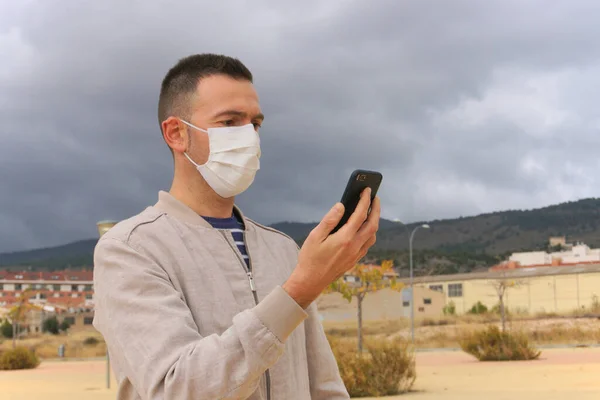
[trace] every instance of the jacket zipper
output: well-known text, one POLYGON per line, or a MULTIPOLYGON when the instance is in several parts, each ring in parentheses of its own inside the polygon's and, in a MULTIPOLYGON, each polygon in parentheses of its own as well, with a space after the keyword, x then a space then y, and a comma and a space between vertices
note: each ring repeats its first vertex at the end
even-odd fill
MULTIPOLYGON (((236 255, 242 266, 247 276, 249 284, 256 306, 259 302, 258 298, 252 270, 252 262, 249 249, 246 243, 246 234, 244 230, 243 235, 244 244, 246 248, 246 252, 248 256, 248 265, 245 261, 239 252, 237 245, 231 243, 227 236, 227 232, 221 231, 226 241, 232 249, 236 255)), ((267 369, 265 372, 265 380, 266 384, 267 400, 271 399, 271 387, 270 371, 267 369)))

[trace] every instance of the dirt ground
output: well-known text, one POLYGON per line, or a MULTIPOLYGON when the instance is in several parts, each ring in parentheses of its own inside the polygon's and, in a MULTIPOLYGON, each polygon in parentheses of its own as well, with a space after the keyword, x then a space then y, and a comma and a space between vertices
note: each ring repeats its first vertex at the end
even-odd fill
MULTIPOLYGON (((507 327, 513 331, 518 331, 527 335, 534 344, 541 345, 594 345, 600 343, 600 318, 577 318, 571 315, 557 316, 541 316, 511 315, 507 322, 507 327)), ((470 315, 448 316, 440 316, 416 319, 415 338, 417 346, 421 348, 456 348, 461 337, 470 331, 483 329, 490 324, 500 325, 499 317, 495 315, 470 315)), ((409 320, 402 317, 401 307, 398 307, 400 294, 389 290, 383 290, 367 296, 363 305, 363 327, 365 335, 380 335, 390 338, 399 337, 410 338, 409 320)), ((334 336, 356 337, 357 318, 355 301, 350 304, 338 294, 327 294, 318 299, 319 310, 323 318, 323 324, 327 332, 334 336)))
MULTIPOLYGON (((497 363, 479 363, 461 352, 441 351, 421 353, 417 354, 417 381, 413 392, 396 398, 406 400, 425 400, 442 399, 446 400, 471 399, 502 400, 506 399, 551 400, 570 398, 579 400, 598 399, 600 394, 600 349, 580 349, 545 350, 540 360, 529 362, 497 363)), ((88 361, 45 361, 37 370, 21 371, 0 371, 0 400, 61 400, 68 399, 111 400, 116 398, 115 382, 113 377, 111 390, 105 389, 105 363, 101 360, 88 361)))
POLYGON ((551 400, 570 398, 581 400, 600 398, 600 381, 596 378, 600 372, 600 349, 570 349, 568 350, 544 350, 540 360, 528 362, 494 363, 481 363, 461 352, 440 352, 419 354, 417 360, 417 380, 414 392, 400 398, 404 399, 425 400, 442 399, 447 400, 470 399, 502 400, 506 399, 551 400))
MULTIPOLYGON (((32 335, 18 341, 18 345, 30 348, 42 359, 58 357, 58 348, 61 344, 65 344, 65 357, 72 358, 91 358, 100 357, 104 355, 106 351, 106 347, 102 335, 92 327, 75 330, 70 330, 68 334, 53 335, 47 334, 42 334, 32 335), (85 345, 85 341, 92 338, 96 339, 98 343, 85 345)), ((0 350, 8 350, 12 348, 12 340, 7 339, 0 343, 0 350)))

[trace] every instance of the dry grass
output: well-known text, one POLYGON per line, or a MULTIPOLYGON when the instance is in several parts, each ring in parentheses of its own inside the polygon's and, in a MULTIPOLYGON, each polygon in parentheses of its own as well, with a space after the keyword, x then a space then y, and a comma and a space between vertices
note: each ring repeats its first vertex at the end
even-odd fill
MULTIPOLYGON (((405 329, 409 326, 407 321, 399 319, 396 320, 370 321, 363 323, 363 333, 368 336, 389 336, 394 334, 403 329, 405 329)), ((326 331, 331 335, 337 337, 357 337, 357 321, 350 321, 330 322, 324 321, 323 324, 326 331)))
MULTIPOLYGON (((554 344, 587 345, 600 343, 600 318, 571 318, 563 317, 539 319, 521 316, 512 316, 508 324, 509 329, 523 333, 536 345, 554 344)), ((478 315, 446 316, 436 319, 431 318, 418 320, 415 334, 417 346, 425 348, 457 348, 460 340, 464 335, 484 327, 491 323, 498 324, 500 320, 494 315, 478 315)), ((87 328, 70 332, 66 335, 57 336, 42 334, 19 340, 18 344, 31 349, 42 359, 58 358, 58 347, 65 343, 65 358, 87 358, 105 356, 106 346, 101 334, 92 328, 87 328), (97 344, 85 345, 85 340, 92 337, 98 340, 97 344)), ((406 318, 364 322, 364 337, 386 337, 390 338, 401 337, 408 339, 410 335, 409 322, 406 318)), ((323 321, 326 332, 334 338, 357 338, 357 325, 356 320, 335 321, 323 321)), ((12 348, 12 340, 4 339, 0 344, 0 350, 12 348)))
MULTIPOLYGON (((17 341, 17 345, 26 347, 34 351, 36 355, 42 359, 53 358, 58 358, 58 349, 61 344, 65 344, 65 357, 72 358, 82 358, 99 357, 105 355, 106 350, 106 346, 101 334, 92 328, 81 329, 67 334, 56 335, 44 334, 34 335, 17 341), (87 345, 83 342, 89 337, 93 337, 97 339, 98 343, 94 345, 87 345)), ((0 351, 12 348, 12 340, 6 339, 0 345, 0 351)))
MULTIPOLYGON (((510 320, 507 325, 510 330, 525 334, 534 344, 541 345, 549 344, 554 345, 564 344, 573 345, 587 345, 600 343, 600 321, 596 318, 556 318, 552 319, 522 319, 510 320)), ((415 344, 420 347, 433 348, 456 348, 463 337, 490 324, 499 324, 498 320, 485 316, 472 315, 460 317, 445 317, 438 319, 425 319, 417 322, 417 326, 415 330, 415 344)), ((408 321, 404 320, 394 320, 390 321, 368 321, 364 323, 364 337, 386 337, 393 338, 398 337, 409 338, 410 332, 408 321)), ((342 322, 325 322, 324 326, 327 333, 333 337, 344 338, 357 337, 357 330, 356 321, 344 321, 342 322)))

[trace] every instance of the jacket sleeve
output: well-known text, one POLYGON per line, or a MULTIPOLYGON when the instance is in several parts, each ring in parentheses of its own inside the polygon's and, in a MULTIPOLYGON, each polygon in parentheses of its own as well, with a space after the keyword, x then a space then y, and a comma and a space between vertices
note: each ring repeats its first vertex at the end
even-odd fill
POLYGON ((256 389, 263 373, 277 361, 283 352, 286 339, 308 315, 281 287, 277 287, 256 306, 235 316, 231 325, 223 334, 202 337, 182 296, 173 286, 166 272, 149 257, 141 254, 125 242, 111 238, 103 238, 96 247, 94 258, 95 269, 94 276, 96 306, 94 325, 105 337, 111 356, 119 365, 120 372, 127 377, 141 398, 145 400, 224 399, 240 399, 249 397, 256 389))
POLYGON ((315 302, 307 309, 309 316, 305 323, 306 336, 311 398, 313 400, 333 400, 350 399, 350 397, 340 375, 337 363, 325 334, 319 315, 317 307, 315 302))

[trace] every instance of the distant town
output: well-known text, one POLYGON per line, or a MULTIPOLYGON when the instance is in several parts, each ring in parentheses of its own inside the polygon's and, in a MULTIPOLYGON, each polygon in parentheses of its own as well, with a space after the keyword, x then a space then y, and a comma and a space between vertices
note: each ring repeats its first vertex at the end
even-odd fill
MULTIPOLYGON (((416 316, 422 318, 437 318, 449 312, 456 314, 468 313, 475 305, 480 304, 491 310, 498 306, 501 288, 506 307, 511 311, 522 314, 549 314, 583 313, 600 310, 600 249, 593 249, 581 242, 568 243, 565 237, 550 237, 548 244, 549 249, 556 250, 551 252, 537 251, 513 253, 507 260, 491 267, 486 271, 461 274, 421 276, 414 279, 414 299, 416 316)), ((410 292, 408 279, 399 277, 398 273, 394 276, 404 284, 405 288, 402 292, 402 316, 406 317, 410 316, 410 292)), ((344 279, 352 283, 356 278, 347 273, 344 279)), ((396 304, 384 304, 385 307, 394 308, 396 304)), ((395 302, 394 297, 389 298, 395 302)))
POLYGON ((91 325, 93 320, 93 302, 94 298, 93 283, 93 271, 88 271, 20 272, 0 271, 0 319, 7 317, 12 309, 27 304, 19 323, 19 334, 42 332, 43 321, 52 316, 56 316, 60 322, 66 321, 71 326, 80 326, 91 325))
MULTIPOLYGON (((568 243, 565 237, 551 237, 548 242, 551 252, 537 251, 513 253, 506 261, 492 267, 488 271, 449 275, 422 276, 415 279, 415 311, 419 317, 439 317, 449 305, 459 314, 468 312, 474 304, 479 302, 490 308, 497 304, 498 298, 493 282, 500 280, 510 280, 514 286, 506 296, 507 308, 529 313, 550 312, 569 312, 588 309, 598 302, 600 294, 600 249, 593 249, 581 242, 568 243)), ((92 325, 94 304, 93 271, 64 271, 50 272, 18 272, 0 271, 0 318, 5 318, 13 308, 25 303, 29 305, 26 316, 20 324, 22 334, 40 332, 45 319, 54 314, 61 322, 66 321, 71 325, 92 325)), ((409 316, 410 298, 407 287, 402 295, 403 315, 409 316)), ((387 278, 397 278, 408 287, 408 280, 400 278, 397 273, 391 273, 387 278)), ((344 279, 350 283, 356 280, 349 272, 344 279)))

